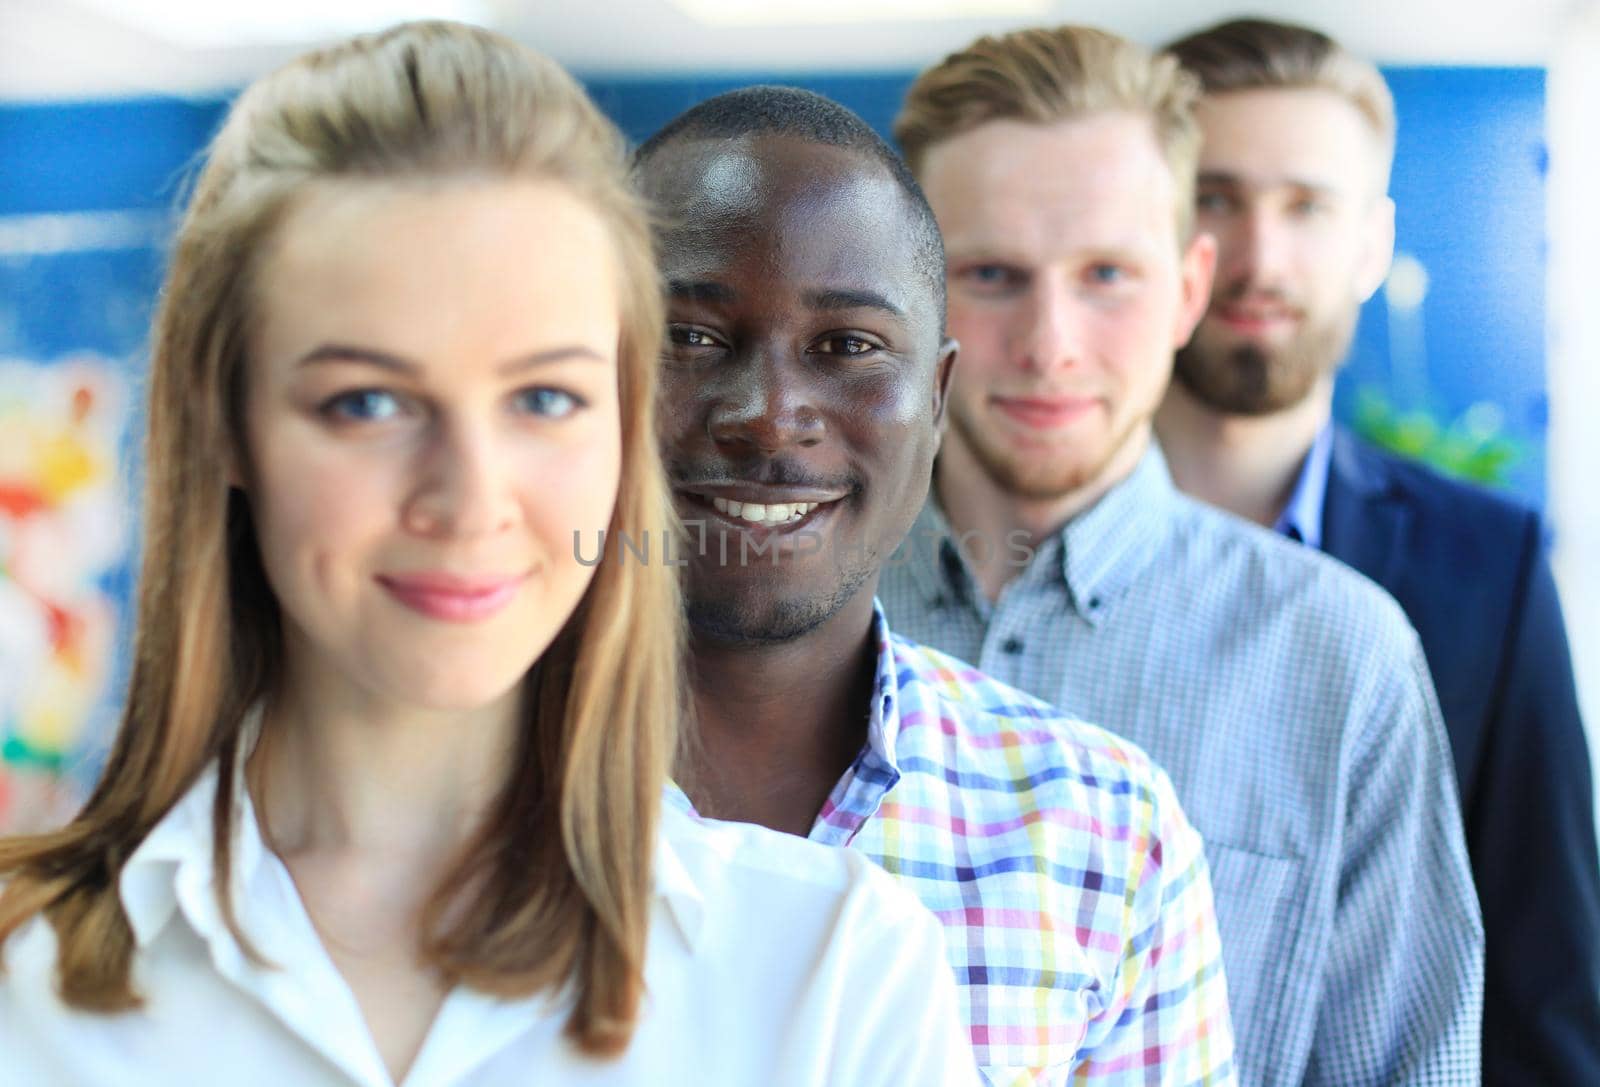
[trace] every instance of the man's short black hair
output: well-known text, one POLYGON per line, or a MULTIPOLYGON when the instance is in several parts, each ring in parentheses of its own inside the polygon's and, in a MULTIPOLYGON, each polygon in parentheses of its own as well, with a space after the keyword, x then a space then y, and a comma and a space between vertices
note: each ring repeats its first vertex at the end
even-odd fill
POLYGON ((941 335, 946 315, 945 258, 943 243, 932 209, 909 167, 891 145, 850 109, 823 96, 801 88, 775 85, 757 85, 720 94, 697 104, 675 118, 640 145, 635 155, 636 170, 667 145, 683 140, 708 139, 734 139, 747 136, 778 135, 862 153, 884 166, 904 194, 912 221, 915 270, 927 280, 933 290, 941 335))

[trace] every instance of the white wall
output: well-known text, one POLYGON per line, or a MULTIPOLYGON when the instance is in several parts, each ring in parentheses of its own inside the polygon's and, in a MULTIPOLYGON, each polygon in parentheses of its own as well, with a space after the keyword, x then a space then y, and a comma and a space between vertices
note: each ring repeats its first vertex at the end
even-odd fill
POLYGON ((1548 443, 1550 517, 1556 532, 1553 560, 1567 620, 1592 755, 1600 749, 1600 214, 1600 0, 1577 4, 1565 25, 1551 63, 1548 82, 1549 178, 1548 378, 1551 409, 1548 443))
MULTIPOLYGON (((769 21, 753 25, 706 25, 672 0, 366 0, 344 0, 325 12, 340 12, 340 33, 351 30, 350 10, 371 14, 372 26, 419 14, 466 15, 506 30, 578 69, 597 74, 686 72, 889 70, 919 67, 985 32, 1044 22, 1079 22, 1103 26, 1150 45, 1159 44, 1182 32, 1244 12, 1308 23, 1328 31, 1358 52, 1384 63, 1544 64, 1556 48, 1568 0, 1196 0, 1179 5, 1162 0, 1005 0, 967 5, 990 13, 978 18, 855 20, 846 25, 820 25, 802 15, 817 8, 819 0, 720 0, 719 7, 763 13, 769 21), (770 16, 786 8, 803 13, 785 21, 770 16)), ((193 93, 240 85, 320 36, 293 21, 309 0, 0 0, 0 99, 77 98, 155 92, 193 93), (187 5, 196 10, 178 32, 169 13, 187 5), (280 16, 274 26, 263 27, 262 11, 280 16)), ((862 12, 885 0, 855 0, 848 6, 862 12)))

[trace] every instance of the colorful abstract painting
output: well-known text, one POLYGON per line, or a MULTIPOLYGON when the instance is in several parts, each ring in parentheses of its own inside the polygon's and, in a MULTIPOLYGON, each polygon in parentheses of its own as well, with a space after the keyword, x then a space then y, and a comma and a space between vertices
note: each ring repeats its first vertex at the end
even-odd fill
POLYGON ((42 364, 0 358, 0 826, 13 831, 58 823, 80 799, 70 767, 89 737, 105 734, 106 697, 114 672, 121 603, 105 586, 106 577, 126 562, 128 500, 119 461, 129 397, 121 366, 91 354, 42 364))

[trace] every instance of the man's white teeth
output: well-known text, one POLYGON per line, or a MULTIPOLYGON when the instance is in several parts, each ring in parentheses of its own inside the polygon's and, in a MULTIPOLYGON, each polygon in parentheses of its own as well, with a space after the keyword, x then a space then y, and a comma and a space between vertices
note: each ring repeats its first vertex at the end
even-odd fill
POLYGON ((753 524, 770 526, 783 524, 803 517, 816 507, 818 503, 743 503, 713 496, 712 503, 715 509, 725 514, 753 524))

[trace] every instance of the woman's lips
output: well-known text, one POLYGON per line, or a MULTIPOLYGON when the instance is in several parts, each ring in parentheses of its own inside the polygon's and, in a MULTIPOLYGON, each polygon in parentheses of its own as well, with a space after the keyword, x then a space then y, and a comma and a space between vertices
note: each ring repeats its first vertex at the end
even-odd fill
POLYGON ((380 575, 375 579, 393 598, 406 607, 426 617, 442 621, 468 623, 486 619, 505 608, 519 591, 527 575, 468 578, 445 574, 424 573, 397 575, 380 575))
POLYGON ((1011 397, 996 396, 991 399, 995 407, 1011 419, 1026 426, 1038 429, 1051 429, 1066 425, 1076 420, 1091 410, 1096 404, 1095 398, 1086 396, 1030 397, 1011 397))

